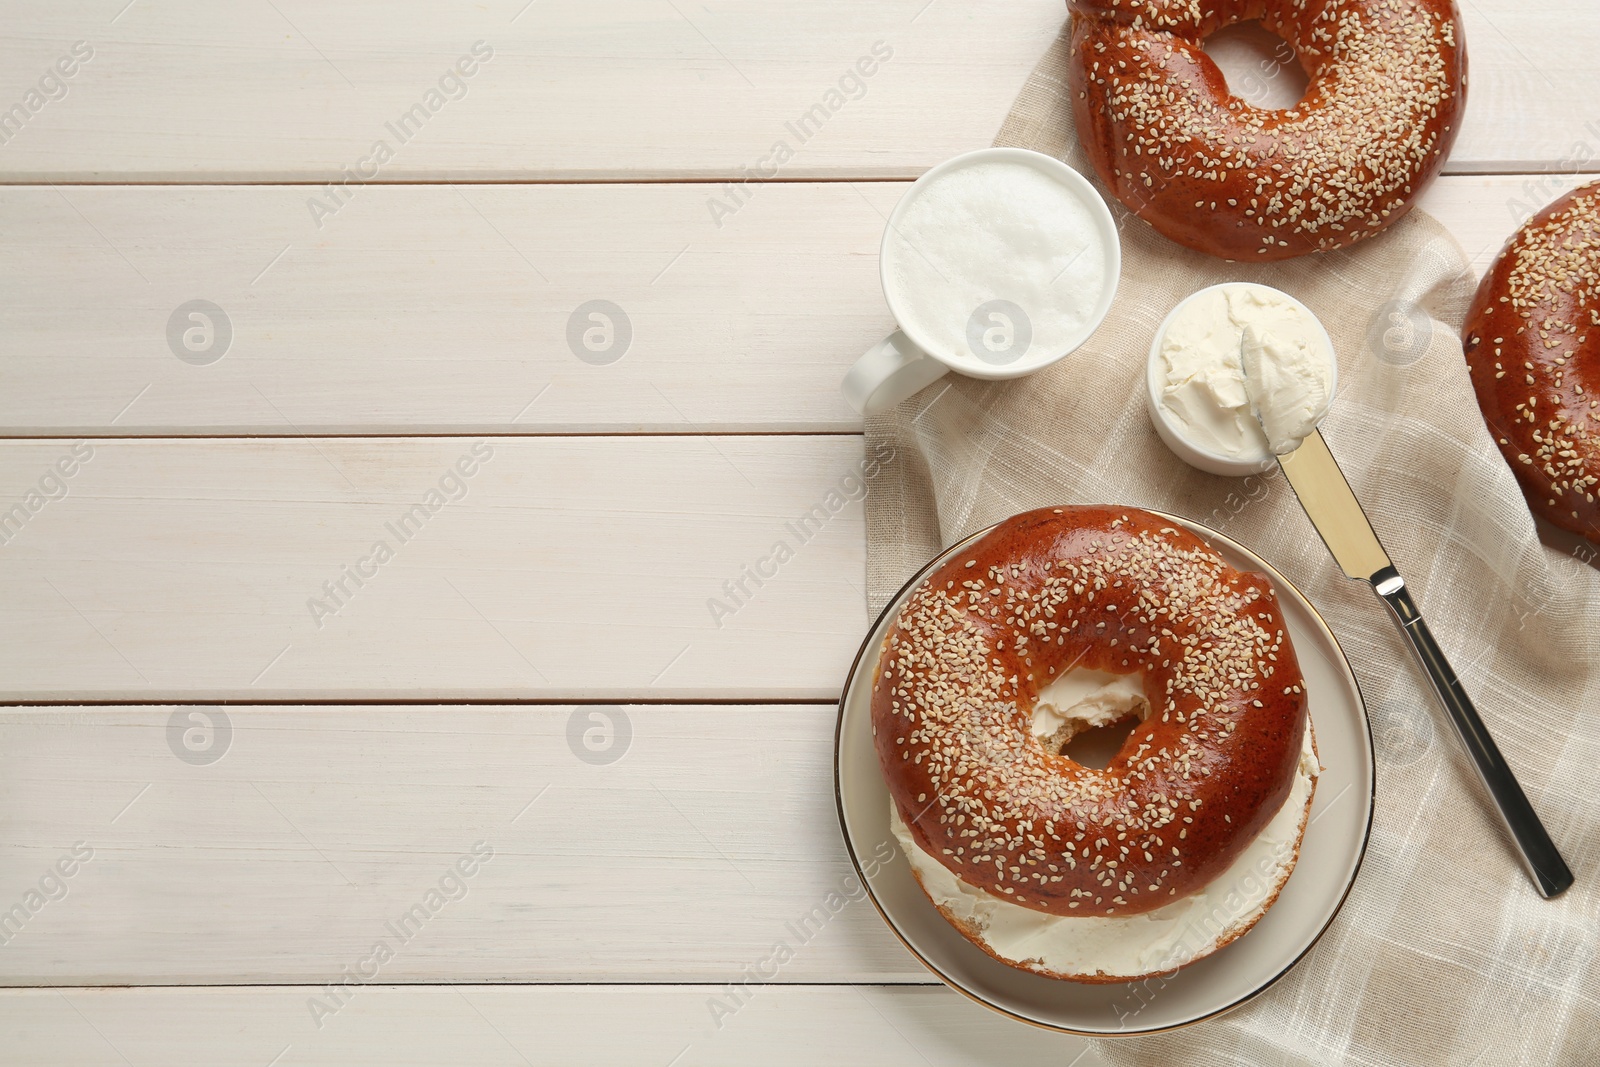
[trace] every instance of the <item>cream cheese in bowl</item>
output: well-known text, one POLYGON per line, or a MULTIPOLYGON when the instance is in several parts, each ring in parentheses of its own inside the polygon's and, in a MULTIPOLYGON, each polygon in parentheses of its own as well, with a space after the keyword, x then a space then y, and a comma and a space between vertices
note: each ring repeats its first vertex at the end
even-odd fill
POLYGON ((1293 451, 1327 413, 1336 389, 1336 363, 1332 343, 1315 314, 1288 294, 1257 283, 1226 283, 1197 291, 1174 308, 1158 330, 1149 357, 1147 376, 1149 414, 1163 440, 1186 462, 1216 474, 1241 475, 1263 470, 1275 456, 1293 451))

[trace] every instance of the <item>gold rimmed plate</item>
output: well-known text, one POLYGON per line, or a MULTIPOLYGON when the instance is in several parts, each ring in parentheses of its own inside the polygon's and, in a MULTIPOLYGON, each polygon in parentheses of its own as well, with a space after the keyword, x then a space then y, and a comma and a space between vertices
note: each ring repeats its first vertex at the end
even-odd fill
POLYGON ((841 697, 835 748, 836 799, 850 857, 878 910, 895 935, 942 981, 985 1006, 1029 1024, 1087 1036, 1129 1036, 1169 1030, 1219 1015, 1262 993, 1298 963, 1333 921, 1354 881, 1366 848, 1375 794, 1373 742, 1359 687, 1337 640, 1311 604, 1282 574, 1237 542, 1185 518, 1154 512, 1197 533, 1237 569, 1265 573, 1273 583, 1304 676, 1322 771, 1297 865, 1275 904, 1250 932, 1208 958, 1171 974, 1129 983, 1083 984, 1053 980, 1001 964, 970 943, 944 920, 916 883, 888 825, 889 797, 872 741, 870 715, 871 678, 885 634, 908 594, 927 574, 989 532, 981 530, 935 558, 905 585, 877 619, 855 659, 841 697), (874 859, 892 854, 890 863, 874 859))

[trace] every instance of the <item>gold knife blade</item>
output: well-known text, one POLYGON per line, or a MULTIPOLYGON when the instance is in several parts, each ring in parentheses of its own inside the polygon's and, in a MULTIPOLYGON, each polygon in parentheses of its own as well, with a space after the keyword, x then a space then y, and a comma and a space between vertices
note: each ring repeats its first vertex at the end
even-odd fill
POLYGON ((1280 467, 1296 493, 1306 513, 1338 564, 1348 577, 1371 582, 1379 571, 1392 567, 1392 563, 1319 431, 1313 430, 1296 450, 1279 457, 1280 467))

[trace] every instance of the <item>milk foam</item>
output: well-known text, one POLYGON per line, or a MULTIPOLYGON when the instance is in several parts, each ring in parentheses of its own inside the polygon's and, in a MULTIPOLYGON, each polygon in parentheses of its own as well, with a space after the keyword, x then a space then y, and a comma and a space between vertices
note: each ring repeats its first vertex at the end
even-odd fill
POLYGON ((1045 362, 1075 346, 1109 283, 1107 253, 1094 210, 1072 188, 1036 167, 1012 160, 984 160, 949 171, 917 190, 906 204, 883 246, 885 288, 902 326, 953 361, 981 367, 988 363, 1025 367, 1045 362), (995 358, 980 358, 969 344, 969 322, 980 308, 995 301, 1005 301, 1023 311, 1025 325, 986 314, 980 317, 982 330, 990 330, 988 351, 1003 353, 995 358), (1031 336, 1025 349, 1005 351, 1024 331, 1031 336))

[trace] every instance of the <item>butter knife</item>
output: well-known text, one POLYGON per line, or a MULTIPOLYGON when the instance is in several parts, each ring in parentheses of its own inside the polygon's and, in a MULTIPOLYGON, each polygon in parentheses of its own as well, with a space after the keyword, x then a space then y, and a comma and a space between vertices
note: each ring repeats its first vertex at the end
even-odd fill
POLYGON ((1451 721, 1512 838, 1529 875, 1539 893, 1547 899, 1559 895, 1573 883, 1573 877, 1432 634, 1319 432, 1314 429, 1294 451, 1278 456, 1280 467, 1311 521, 1343 572, 1350 578, 1368 582, 1386 606, 1451 721))

